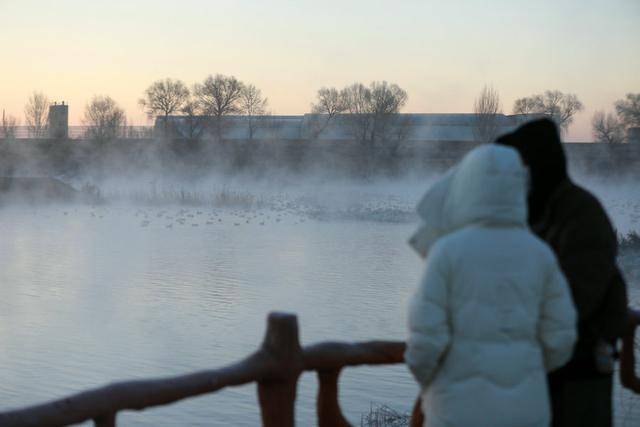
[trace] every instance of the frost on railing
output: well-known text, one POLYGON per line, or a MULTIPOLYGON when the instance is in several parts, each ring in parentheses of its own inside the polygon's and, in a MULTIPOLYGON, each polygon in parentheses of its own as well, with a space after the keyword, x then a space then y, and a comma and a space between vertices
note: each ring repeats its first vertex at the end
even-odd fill
MULTIPOLYGON (((294 409, 298 379, 303 371, 317 371, 319 384, 317 403, 318 425, 322 427, 346 427, 350 425, 343 415, 338 401, 338 377, 343 368, 349 366, 403 363, 404 343, 395 341, 375 341, 355 343, 327 342, 301 347, 299 341, 297 318, 293 314, 271 313, 268 317, 264 341, 257 351, 236 363, 220 369, 203 371, 169 378, 121 382, 90 390, 39 405, 0 413, 0 427, 39 427, 62 426, 93 420, 97 427, 115 426, 117 413, 124 410, 142 410, 146 408, 172 403, 186 398, 217 391, 225 387, 256 382, 263 427, 279 426, 286 427, 294 425, 294 409)), ((620 376, 622 384, 640 394, 640 381, 635 374, 633 348, 635 329, 640 322, 640 312, 631 312, 629 331, 624 340, 621 361, 620 376)), ((421 426, 422 415, 416 403, 410 425, 421 426)))

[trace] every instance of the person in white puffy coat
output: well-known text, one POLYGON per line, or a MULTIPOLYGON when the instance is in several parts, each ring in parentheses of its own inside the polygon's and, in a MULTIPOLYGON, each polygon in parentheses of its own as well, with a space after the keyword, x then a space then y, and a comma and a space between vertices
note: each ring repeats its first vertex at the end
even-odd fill
POLYGON ((409 242, 426 260, 426 271, 417 291, 410 301, 408 320, 409 334, 405 356, 406 363, 420 386, 424 427, 446 426, 548 426, 550 422, 550 407, 545 374, 569 361, 576 338, 576 315, 569 289, 551 249, 528 230, 526 198, 527 172, 515 150, 503 146, 485 145, 471 151, 460 163, 431 187, 418 206, 418 212, 424 223, 409 242))

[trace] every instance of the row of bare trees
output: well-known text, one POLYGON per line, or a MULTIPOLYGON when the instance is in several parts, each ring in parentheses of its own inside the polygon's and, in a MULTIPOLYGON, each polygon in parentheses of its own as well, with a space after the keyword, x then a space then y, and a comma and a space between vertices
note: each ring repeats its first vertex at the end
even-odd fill
POLYGON ((629 128, 640 128, 640 94, 628 93, 624 99, 619 100, 614 103, 615 113, 600 111, 595 112, 592 119, 592 129, 594 137, 597 142, 612 143, 621 143, 625 141, 629 128))
MULTIPOLYGON (((268 114, 267 108, 268 102, 259 89, 251 84, 245 84, 233 77, 219 74, 215 76, 208 76, 203 82, 194 84, 191 90, 180 80, 167 79, 156 81, 145 90, 143 98, 138 101, 150 117, 159 115, 164 117, 165 132, 169 129, 169 115, 182 114, 189 138, 199 137, 205 129, 211 126, 217 136, 221 136, 224 116, 235 114, 244 114, 249 118, 249 139, 253 138, 255 127, 255 117, 268 114)), ((91 139, 105 141, 124 136, 127 132, 127 121, 125 112, 112 97, 96 94, 84 108, 83 124, 87 127, 86 136, 91 139)), ((46 137, 48 118, 49 100, 42 92, 34 92, 30 97, 25 107, 25 118, 31 137, 46 137)), ((1 136, 8 139, 14 137, 18 122, 14 116, 6 115, 3 110, 2 121, 0 125, 1 136)))
MULTIPOLYGON (((585 108, 575 94, 566 94, 558 90, 548 90, 543 93, 516 99, 513 106, 512 113, 527 116, 532 115, 548 117, 556 122, 562 132, 566 132, 575 114, 585 108)), ((502 107, 498 91, 493 86, 485 85, 474 102, 474 108, 473 131, 475 140, 479 142, 491 142, 496 138, 501 130, 499 120, 502 113, 502 107)))
MULTIPOLYGON (((399 115, 408 98, 407 92, 395 84, 382 81, 365 86, 361 83, 355 83, 339 90, 334 87, 324 87, 317 91, 316 101, 312 106, 311 138, 317 138, 339 116, 344 129, 356 140, 371 146, 383 141, 390 150, 397 150, 399 142, 406 138, 410 119, 399 115)), ((248 118, 249 139, 253 138, 255 117, 267 114, 268 101, 254 85, 246 85, 234 78, 217 74, 206 78, 202 84, 195 84, 191 92, 182 81, 167 79, 155 82, 145 92, 145 97, 139 101, 150 116, 163 114, 166 127, 169 115, 179 112, 184 115, 190 137, 198 137, 204 128, 202 118, 208 118, 207 123, 212 123, 217 136, 221 136, 225 115, 242 114, 248 118)), ((566 132, 576 113, 585 108, 576 95, 555 90, 549 90, 544 93, 516 99, 513 108, 513 114, 546 116, 555 121, 562 132, 566 132)), ((640 127, 640 94, 628 93, 624 99, 615 102, 616 115, 599 111, 594 114, 592 122, 594 136, 597 142, 617 143, 625 141, 625 131, 632 127, 640 127)), ((502 113, 500 97, 496 89, 491 86, 485 86, 474 103, 474 121, 473 128, 475 139, 480 142, 490 142, 497 137, 500 130, 499 117, 502 113)), ((113 130, 126 123, 124 112, 109 97, 95 97, 86 109, 85 120, 98 138, 115 135, 113 130)), ((27 105, 30 126, 38 133, 46 121, 46 110, 41 107, 49 103, 42 94, 34 93, 27 105)))
MULTIPOLYGON (((126 113, 110 96, 95 95, 85 107, 83 123, 86 127, 86 136, 97 141, 105 141, 124 136, 128 134, 126 113)), ((48 128, 48 117, 50 102, 48 98, 44 93, 35 91, 31 94, 24 108, 25 121, 30 136, 37 138, 47 137, 48 128)), ((14 116, 8 115, 3 111, 0 126, 0 136, 6 139, 12 139, 16 137, 18 121, 14 116)))
POLYGON ((221 139, 226 116, 234 114, 242 114, 248 117, 248 138, 252 140, 255 129, 255 117, 268 114, 268 100, 263 96, 261 91, 252 84, 245 84, 234 77, 218 74, 206 77, 203 82, 194 84, 190 90, 185 83, 180 80, 165 79, 156 81, 145 90, 144 95, 139 101, 140 106, 146 111, 149 117, 159 116, 163 117, 165 136, 170 133, 169 115, 180 114, 184 117, 185 129, 189 138, 198 138, 207 127, 211 127, 217 137, 221 139))
MULTIPOLYGON (((615 114, 596 110, 592 119, 592 130, 596 142, 613 143, 621 143, 625 141, 628 129, 640 127, 640 94, 628 93, 625 98, 614 102, 615 114)), ((584 106, 575 94, 567 94, 557 90, 551 90, 544 93, 518 99, 514 102, 513 114, 536 115, 548 117, 557 123, 562 132, 566 132, 576 113, 583 110, 584 106)), ((498 119, 502 111, 499 94, 492 86, 485 86, 474 103, 474 136, 478 142, 489 142, 495 139, 500 129, 498 119)))
POLYGON ((583 110, 584 106, 575 94, 568 93, 564 93, 558 90, 548 90, 541 94, 537 94, 527 97, 519 98, 514 102, 513 111, 514 114, 535 114, 548 117, 554 121, 559 127, 564 134, 573 121, 575 114, 583 110))
MULTIPOLYGON (((254 137, 256 117, 268 115, 268 101, 254 85, 243 83, 234 77, 218 74, 205 78, 203 82, 194 84, 190 90, 181 80, 164 79, 154 82, 145 90, 144 95, 139 101, 140 106, 145 109, 149 117, 162 116, 165 135, 172 133, 170 116, 178 114, 182 116, 182 133, 191 138, 198 138, 206 128, 213 130, 215 136, 221 139, 226 116, 237 114, 247 117, 248 128, 248 140, 254 137)), ((312 119, 311 128, 312 137, 318 137, 337 116, 341 115, 346 129, 354 139, 371 144, 384 140, 401 139, 406 127, 401 125, 398 114, 407 101, 407 93, 397 85, 384 82, 372 82, 368 87, 358 82, 339 90, 335 88, 322 88, 318 91, 316 103, 312 104, 312 112, 317 116, 312 119)))
MULTIPOLYGON (((583 110, 584 106, 575 94, 565 93, 558 90, 548 90, 541 94, 537 94, 515 100, 512 111, 513 114, 545 116, 553 120, 559 127, 562 132, 566 132, 576 113, 583 110)), ((503 113, 499 94, 493 86, 484 86, 474 103, 474 117, 473 130, 475 139, 479 142, 491 142, 497 137, 500 130, 499 116, 503 113)))
MULTIPOLYGON (((256 118, 269 114, 267 99, 258 88, 251 84, 245 84, 234 77, 219 74, 209 76, 189 89, 181 80, 165 79, 156 81, 147 88, 138 103, 150 117, 162 116, 165 135, 170 133, 170 116, 178 114, 182 116, 181 135, 190 138, 199 138, 207 129, 220 139, 222 135, 226 116, 240 114, 247 118, 249 140, 254 138, 256 118)), ((343 130, 356 140, 371 146, 384 140, 389 149, 397 149, 398 143, 406 138, 410 119, 399 114, 408 99, 407 92, 396 84, 383 81, 369 84, 355 83, 340 89, 333 87, 324 87, 318 90, 315 102, 311 104, 310 137, 315 139, 328 129, 331 123, 339 119, 343 130)), ((576 113, 582 111, 584 107, 577 95, 549 89, 543 93, 517 99, 513 106, 513 114, 546 116, 555 121, 564 133, 570 125, 576 113)), ((625 131, 632 127, 640 127, 640 94, 630 94, 615 103, 615 114, 598 111, 593 115, 592 128, 596 141, 613 143, 625 141, 625 131)), ((83 123, 87 126, 87 137, 98 140, 109 140, 124 135, 127 122, 124 110, 109 96, 94 96, 85 108, 83 123)), ((474 102, 474 118, 473 129, 475 140, 488 143, 495 139, 500 129, 499 120, 502 110, 499 93, 491 86, 485 86, 474 102)), ((49 99, 41 92, 32 92, 25 107, 25 122, 32 137, 45 137, 47 130, 49 99)), ((3 111, 0 126, 0 136, 7 139, 15 137, 19 120, 3 111)))

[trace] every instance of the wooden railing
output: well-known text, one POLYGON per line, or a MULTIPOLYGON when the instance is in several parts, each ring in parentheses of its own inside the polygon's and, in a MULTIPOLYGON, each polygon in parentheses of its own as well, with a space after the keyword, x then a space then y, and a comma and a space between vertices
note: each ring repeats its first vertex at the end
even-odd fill
MULTIPOLYGON (((176 377, 158 379, 121 382, 90 390, 36 406, 0 413, 0 427, 44 427, 63 426, 92 420, 97 427, 115 427, 117 412, 124 410, 142 410, 146 408, 172 403, 186 398, 217 391, 225 387, 256 382, 262 422, 265 427, 288 427, 294 425, 294 408, 298 378, 303 371, 317 371, 319 383, 317 402, 318 426, 323 427, 346 427, 351 426, 341 412, 338 399, 338 378, 342 368, 349 366, 403 363, 404 343, 395 341, 375 341, 355 343, 326 342, 304 347, 300 346, 296 315, 283 313, 271 313, 268 317, 264 341, 256 352, 239 362, 220 369, 203 371, 176 377)), ((640 312, 632 311, 630 318, 630 328, 623 341, 620 374, 622 385, 640 394, 640 381, 634 372, 635 362, 633 351, 635 329, 640 323, 640 312)), ((421 425, 422 417, 420 406, 416 403, 411 422, 412 427, 421 425)))
POLYGON ((338 377, 342 368, 347 366, 402 363, 405 344, 401 342, 377 341, 356 343, 326 342, 300 348, 296 315, 281 313, 272 313, 268 316, 266 333, 262 345, 256 352, 239 362, 220 369, 204 371, 170 378, 121 382, 83 392, 47 403, 22 409, 0 413, 0 427, 46 427, 61 426, 93 420, 97 427, 115 427, 117 412, 124 410, 140 410, 155 406, 168 404, 182 399, 216 391, 226 387, 256 382, 263 426, 272 427, 279 426, 286 427, 294 425, 294 407, 298 378, 303 371, 317 371, 319 382, 317 401, 318 422, 320 426, 337 427, 349 426, 340 409, 338 401, 338 377))
POLYGON ((635 372, 636 363, 634 351, 635 343, 635 333, 636 329, 640 324, 640 311, 636 310, 629 310, 628 321, 628 330, 622 340, 622 349, 620 355, 620 365, 619 376, 622 386, 640 395, 640 379, 635 372))

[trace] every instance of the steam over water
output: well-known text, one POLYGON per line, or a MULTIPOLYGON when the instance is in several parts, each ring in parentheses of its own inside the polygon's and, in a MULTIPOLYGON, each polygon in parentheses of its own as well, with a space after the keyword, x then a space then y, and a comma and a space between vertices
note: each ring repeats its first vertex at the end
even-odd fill
MULTIPOLYGON (((429 184, 424 179, 404 182, 283 186, 276 192, 258 186, 232 185, 227 187, 201 186, 187 195, 179 188, 146 183, 135 191, 119 192, 116 185, 103 191, 114 202, 96 206, 66 205, 3 207, 0 214, 0 410, 36 403, 117 380, 175 375, 229 364, 252 352, 261 343, 267 313, 276 309, 298 313, 302 344, 328 340, 405 339, 406 302, 422 274, 423 263, 405 243, 417 224, 412 208, 429 184)), ((259 425, 259 414, 254 384, 138 413, 121 413, 118 421, 124 425, 156 426, 193 425, 259 425)), ((346 369, 341 376, 341 402, 346 415, 355 425, 374 402, 408 412, 418 391, 404 366, 346 369)), ((594 188, 608 208, 620 232, 640 231, 640 199, 638 191, 602 185, 594 188)), ((300 381, 296 412, 299 425, 314 425, 316 381, 314 374, 305 374, 300 381)), ((640 419, 636 401, 616 390, 618 425, 632 425, 640 419)), ((632 301, 640 304, 637 254, 624 254, 632 301)))

